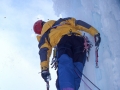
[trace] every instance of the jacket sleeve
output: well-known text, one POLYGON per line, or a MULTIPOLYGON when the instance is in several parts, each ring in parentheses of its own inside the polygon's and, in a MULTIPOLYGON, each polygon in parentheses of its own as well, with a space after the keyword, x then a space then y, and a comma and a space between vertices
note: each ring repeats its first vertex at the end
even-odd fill
POLYGON ((40 58, 41 63, 40 61, 41 70, 45 70, 49 69, 49 58, 51 54, 52 48, 50 44, 48 42, 44 34, 41 38, 38 46, 40 48, 39 52, 40 58))
POLYGON ((82 21, 83 20, 77 20, 75 21, 76 29, 84 31, 92 35, 93 36, 99 33, 96 29, 87 23, 82 21))

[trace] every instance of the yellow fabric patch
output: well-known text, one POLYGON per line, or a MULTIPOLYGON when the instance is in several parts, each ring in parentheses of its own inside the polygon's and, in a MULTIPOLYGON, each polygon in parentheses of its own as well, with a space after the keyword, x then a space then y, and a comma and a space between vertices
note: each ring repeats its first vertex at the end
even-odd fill
POLYGON ((92 27, 88 30, 90 30, 90 34, 93 36, 99 33, 98 32, 94 27, 92 27))
POLYGON ((39 36, 38 34, 36 37, 38 41, 39 42, 41 38, 40 34, 39 36))
POLYGON ((45 61, 44 61, 40 63, 41 69, 42 70, 47 70, 49 67, 49 61, 47 60, 45 61))
MULTIPOLYGON (((52 50, 52 48, 49 43, 48 43, 46 39, 45 38, 45 42, 40 48, 48 47, 46 48, 48 48, 47 55, 47 60, 49 60, 52 50)), ((48 63, 49 63, 49 62, 48 61, 48 63)))
POLYGON ((76 25, 76 29, 82 31, 84 31, 92 35, 93 36, 97 34, 99 32, 94 28, 92 26, 88 29, 82 26, 78 25, 76 25))
POLYGON ((41 30, 41 35, 43 35, 48 29, 52 27, 52 25, 56 22, 53 20, 51 20, 49 21, 43 25, 42 32, 41 30))

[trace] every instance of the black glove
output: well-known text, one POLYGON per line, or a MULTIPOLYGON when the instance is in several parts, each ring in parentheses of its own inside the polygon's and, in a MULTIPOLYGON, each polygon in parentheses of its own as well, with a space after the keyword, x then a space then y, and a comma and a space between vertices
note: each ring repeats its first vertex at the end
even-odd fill
POLYGON ((46 82, 50 80, 51 80, 50 74, 48 70, 45 70, 41 72, 41 75, 42 77, 45 81, 46 82))
POLYGON ((101 41, 100 33, 99 33, 95 35, 95 46, 99 47, 99 45, 101 41))

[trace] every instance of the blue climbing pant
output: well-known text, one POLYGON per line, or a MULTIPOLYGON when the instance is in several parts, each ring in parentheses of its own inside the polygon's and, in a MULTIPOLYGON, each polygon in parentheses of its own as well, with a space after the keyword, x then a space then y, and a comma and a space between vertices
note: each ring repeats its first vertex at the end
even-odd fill
POLYGON ((76 75, 79 74, 82 78, 82 74, 76 69, 78 68, 82 73, 83 69, 86 59, 86 52, 83 52, 84 48, 84 41, 83 37, 81 37, 73 35, 69 36, 65 35, 60 41, 58 45, 57 44, 58 51, 57 49, 58 65, 58 69, 57 73, 58 77, 56 81, 56 84, 57 90, 78 90, 80 86, 81 78, 78 77, 80 76, 76 75), (77 71, 77 74, 76 73, 75 71, 77 71))

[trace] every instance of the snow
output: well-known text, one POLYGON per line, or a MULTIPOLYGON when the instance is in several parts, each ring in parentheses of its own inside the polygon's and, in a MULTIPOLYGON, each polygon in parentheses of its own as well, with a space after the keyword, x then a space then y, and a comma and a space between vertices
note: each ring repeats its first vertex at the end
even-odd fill
MULTIPOLYGON (((120 90, 120 59, 120 47, 119 49, 120 43, 120 20, 120 0, 51 0, 54 2, 53 7, 57 16, 68 17, 73 17, 79 20, 79 19, 84 21, 90 24, 96 28, 101 34, 102 41, 99 48, 99 68, 95 68, 95 47, 92 48, 89 62, 86 62, 86 64, 84 70, 84 74, 94 83, 102 90, 120 90)), ((89 90, 89 88, 82 82, 79 90, 89 90)), ((98 90, 92 85, 83 77, 83 81, 84 79, 88 85, 93 89, 91 90, 98 90)), ((91 38, 91 40, 94 44, 94 41, 90 35, 87 35, 91 38)))

